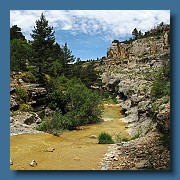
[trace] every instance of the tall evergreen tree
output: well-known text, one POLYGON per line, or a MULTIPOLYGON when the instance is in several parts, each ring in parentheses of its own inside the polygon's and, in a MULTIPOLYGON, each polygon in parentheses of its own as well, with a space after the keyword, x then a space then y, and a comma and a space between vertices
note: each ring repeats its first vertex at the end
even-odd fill
POLYGON ((49 67, 50 72, 49 70, 49 75, 53 76, 54 77, 59 77, 62 72, 62 63, 61 61, 62 57, 62 53, 63 53, 61 48, 59 44, 56 42, 53 46, 52 53, 51 51, 52 57, 51 56, 52 60, 52 65, 53 66, 49 67))
POLYGON ((65 74, 68 74, 70 70, 68 68, 68 64, 74 62, 75 60, 75 58, 73 54, 72 56, 72 52, 68 47, 66 42, 65 44, 62 48, 62 54, 61 61, 63 70, 65 74))
POLYGON ((45 17, 43 13, 42 13, 39 20, 36 21, 36 24, 33 31, 32 32, 31 37, 34 39, 31 41, 32 45, 33 53, 32 64, 33 64, 37 67, 40 74, 48 72, 49 67, 51 67, 52 62, 53 64, 53 58, 51 57, 53 46, 55 41, 54 30, 53 32, 53 27, 49 26, 48 21, 45 17))
POLYGON ((25 40, 25 36, 22 34, 21 29, 21 28, 16 25, 15 25, 11 27, 10 30, 10 40, 17 39, 25 40))

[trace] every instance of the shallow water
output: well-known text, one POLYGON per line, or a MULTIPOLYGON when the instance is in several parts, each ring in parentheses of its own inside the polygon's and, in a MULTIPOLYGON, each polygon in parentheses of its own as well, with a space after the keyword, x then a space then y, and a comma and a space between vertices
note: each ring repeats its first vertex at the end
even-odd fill
POLYGON ((13 163, 14 164, 10 166, 12 170, 96 170, 100 169, 100 162, 104 155, 107 151, 109 145, 98 144, 97 136, 102 132, 107 132, 115 138, 117 135, 123 138, 128 138, 128 134, 125 128, 126 124, 120 120, 121 116, 120 111, 120 107, 113 104, 104 104, 105 109, 103 115, 104 122, 99 123, 81 127, 80 130, 68 131, 57 137, 50 134, 45 133, 31 134, 27 134, 12 136, 10 141, 11 143, 11 148, 10 152, 13 163), (28 164, 34 159, 37 163, 37 167, 32 167, 28 164), (53 152, 48 152, 53 150, 54 148, 53 152))

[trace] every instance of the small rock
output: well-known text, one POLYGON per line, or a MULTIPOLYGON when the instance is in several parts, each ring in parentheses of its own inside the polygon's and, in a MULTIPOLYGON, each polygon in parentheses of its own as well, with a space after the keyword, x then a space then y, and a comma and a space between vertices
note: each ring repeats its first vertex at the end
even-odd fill
POLYGON ((34 167, 37 166, 37 162, 34 160, 33 159, 30 163, 30 166, 34 167))
POLYGON ((14 122, 14 118, 12 117, 10 117, 10 123, 13 123, 14 122))
POLYGON ((95 135, 91 135, 88 137, 96 139, 98 137, 95 135))
POLYGON ((114 161, 118 161, 118 157, 114 157, 113 159, 114 161))
POLYGON ((48 152, 52 152, 56 149, 54 148, 49 148, 45 151, 48 152))
POLYGON ((39 124, 43 121, 38 117, 36 120, 36 123, 39 124))
POLYGON ((81 160, 77 157, 75 158, 74 159, 74 160, 79 161, 81 160))
POLYGON ((24 83, 25 82, 21 79, 18 79, 19 84, 20 83, 24 83))
POLYGON ((13 165, 13 162, 11 158, 10 161, 10 165, 13 165))

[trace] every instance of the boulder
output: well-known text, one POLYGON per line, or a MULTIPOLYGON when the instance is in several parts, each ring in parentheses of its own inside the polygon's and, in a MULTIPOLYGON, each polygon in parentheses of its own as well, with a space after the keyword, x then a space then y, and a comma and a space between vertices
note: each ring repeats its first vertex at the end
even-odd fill
POLYGON ((138 111, 139 113, 143 113, 150 109, 151 108, 150 101, 151 100, 143 100, 145 101, 140 101, 138 104, 138 111))
POLYGON ((25 112, 21 112, 21 113, 16 115, 10 118, 13 118, 13 122, 16 122, 28 125, 30 125, 34 123, 35 123, 39 124, 41 121, 41 120, 37 114, 35 113, 25 112))
POLYGON ((152 165, 149 160, 141 160, 141 161, 135 164, 135 167, 138 169, 152 169, 152 165))
POLYGON ((159 110, 156 116, 156 118, 157 126, 160 132, 165 133, 163 134, 169 133, 170 129, 170 104, 168 103, 166 104, 161 105, 161 110, 159 110))
POLYGON ((10 110, 17 110, 18 109, 20 104, 16 99, 11 96, 10 101, 10 110))

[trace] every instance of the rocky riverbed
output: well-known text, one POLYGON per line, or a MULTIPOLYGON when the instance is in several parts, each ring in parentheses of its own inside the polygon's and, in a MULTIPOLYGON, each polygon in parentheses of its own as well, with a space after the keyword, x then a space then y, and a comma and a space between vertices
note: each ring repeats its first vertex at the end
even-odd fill
POLYGON ((101 170, 169 170, 170 168, 170 154, 169 149, 166 148, 163 144, 161 135, 156 132, 151 132, 146 135, 146 136, 132 140, 128 142, 123 142, 109 146, 108 152, 105 155, 101 163, 102 166, 101 170))

